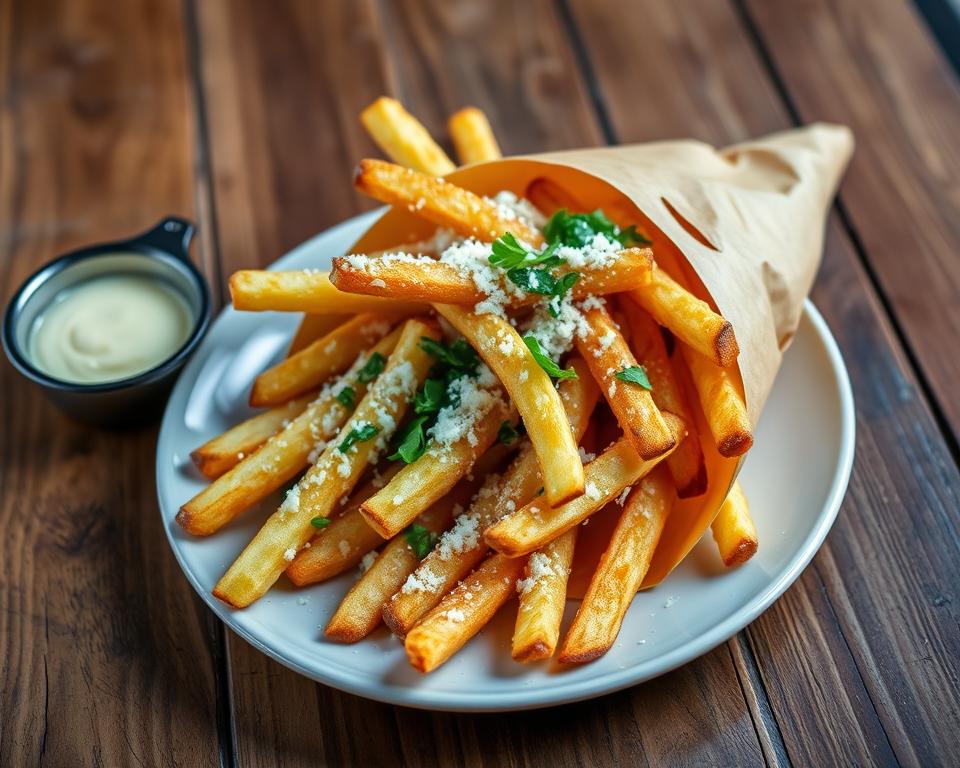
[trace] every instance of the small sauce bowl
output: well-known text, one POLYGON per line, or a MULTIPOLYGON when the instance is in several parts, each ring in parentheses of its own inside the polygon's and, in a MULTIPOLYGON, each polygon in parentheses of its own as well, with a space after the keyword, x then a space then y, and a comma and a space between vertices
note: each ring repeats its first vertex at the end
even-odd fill
POLYGON ((209 286, 189 258, 188 249, 194 230, 190 221, 168 216, 150 230, 127 240, 94 245, 65 254, 44 266, 27 279, 12 297, 4 315, 2 339, 4 349, 12 364, 26 377, 41 386, 49 398, 71 416, 82 422, 105 427, 139 426, 158 417, 178 373, 208 330, 212 311, 209 286), (183 298, 190 310, 193 322, 192 331, 180 347, 155 367, 132 376, 103 383, 77 383, 60 380, 39 369, 29 355, 31 333, 38 318, 62 292, 85 281, 108 275, 133 275, 161 281, 183 298))

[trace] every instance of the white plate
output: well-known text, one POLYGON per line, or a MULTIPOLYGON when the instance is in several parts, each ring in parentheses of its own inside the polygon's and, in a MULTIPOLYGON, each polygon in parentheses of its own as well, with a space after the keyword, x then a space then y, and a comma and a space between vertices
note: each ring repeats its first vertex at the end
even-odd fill
MULTIPOLYGON (((854 450, 854 409, 848 377, 835 342, 817 310, 809 303, 760 422, 754 447, 740 476, 751 504, 761 543, 757 555, 744 567, 724 573, 709 537, 701 542, 663 584, 636 597, 627 615, 618 641, 606 656, 590 664, 559 671, 553 664, 519 665, 508 654, 513 619, 507 609, 443 667, 424 677, 408 666, 401 644, 382 627, 371 638, 352 646, 325 641, 321 630, 357 573, 348 573, 331 582, 295 591, 283 579, 265 598, 246 610, 233 610, 212 597, 211 588, 251 537, 276 500, 243 516, 211 538, 197 539, 182 532, 174 521, 178 507, 204 485, 189 459, 189 451, 247 414, 246 399, 253 376, 281 355, 298 321, 292 315, 224 311, 180 377, 166 409, 157 449, 157 483, 160 508, 171 546, 187 578, 211 608, 231 629, 277 661, 322 683, 372 699, 423 708, 468 711, 498 711, 554 705, 601 695, 650 679, 704 654, 750 623, 788 588, 816 553, 836 517, 849 478, 854 450)), ((329 267, 331 257, 347 249, 379 214, 374 212, 350 220, 305 243, 277 262, 275 268, 329 267)), ((567 621, 577 606, 569 603, 567 621)))

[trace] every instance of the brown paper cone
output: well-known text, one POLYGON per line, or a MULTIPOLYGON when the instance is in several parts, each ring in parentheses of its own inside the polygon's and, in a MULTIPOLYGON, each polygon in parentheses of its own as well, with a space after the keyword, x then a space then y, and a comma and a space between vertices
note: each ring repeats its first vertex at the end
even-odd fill
MULTIPOLYGON (((741 351, 738 361, 748 412, 754 426, 772 386, 784 352, 794 334, 821 258, 826 213, 853 149, 852 133, 843 126, 816 124, 718 150, 699 142, 685 140, 560 152, 502 160, 462 169, 447 177, 456 184, 488 196, 505 189, 522 196, 536 179, 549 179, 583 202, 585 209, 603 208, 619 224, 639 223, 652 238, 657 262, 718 309, 733 325, 741 351)), ((739 469, 740 461, 719 457, 709 438, 704 441, 710 483, 705 496, 679 501, 671 513, 644 584, 648 588, 662 580, 691 549, 713 519, 739 469)), ((355 246, 358 251, 378 250, 427 236, 434 229, 408 211, 394 209, 381 218, 355 246)), ((591 540, 602 550, 604 532, 596 529, 577 548, 590 559, 591 540)))

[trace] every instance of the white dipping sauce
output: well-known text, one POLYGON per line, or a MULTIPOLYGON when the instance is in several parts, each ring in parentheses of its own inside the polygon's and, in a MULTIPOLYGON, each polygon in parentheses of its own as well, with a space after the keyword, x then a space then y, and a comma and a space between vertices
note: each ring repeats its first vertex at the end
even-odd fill
POLYGON ((189 306, 178 292, 160 279, 134 274, 122 274, 94 278, 63 290, 34 322, 29 342, 29 354, 34 365, 52 377, 72 383, 104 383, 123 379, 153 368, 174 354, 190 335, 194 322, 189 306))

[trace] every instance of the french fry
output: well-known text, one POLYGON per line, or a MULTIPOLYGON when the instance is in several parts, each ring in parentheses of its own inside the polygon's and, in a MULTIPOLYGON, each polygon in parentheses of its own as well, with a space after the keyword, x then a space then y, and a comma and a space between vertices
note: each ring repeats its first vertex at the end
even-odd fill
MULTIPOLYGON (((371 257, 359 259, 355 256, 336 257, 329 278, 340 291, 412 301, 427 301, 454 304, 473 305, 488 299, 488 294, 479 288, 470 276, 454 266, 428 257, 416 258, 392 258, 388 255, 380 258, 371 257)), ((652 273, 652 250, 644 248, 632 248, 621 251, 615 264, 601 267, 578 269, 579 278, 570 291, 575 299, 628 291, 649 281, 652 273)), ((530 305, 543 298, 535 294, 528 294, 523 298, 516 298, 508 305, 514 308, 530 305)), ((566 267, 561 267, 557 274, 562 275, 572 271, 566 267)))
POLYGON ((406 636, 405 649, 410 662, 420 673, 427 673, 438 667, 467 643, 515 593, 517 581, 525 565, 525 558, 510 558, 494 554, 456 588, 445 596, 441 602, 406 636))
POLYGON ((307 409, 317 396, 316 391, 251 417, 192 451, 190 455, 194 463, 205 476, 212 480, 223 474, 255 451, 269 439, 307 409))
POLYGON ((336 440, 328 445, 318 460, 291 491, 282 505, 266 522, 216 585, 213 595, 235 607, 246 607, 263 595, 275 582, 313 533, 312 519, 328 517, 341 496, 349 494, 369 462, 385 448, 393 425, 401 420, 418 385, 426 377, 433 360, 419 345, 422 337, 440 338, 440 329, 435 323, 417 319, 406 321, 395 349, 382 373, 371 386, 336 440), (364 439, 360 436, 369 427, 378 431, 364 439), (354 445, 348 445, 349 440, 355 438, 354 445))
POLYGON ((470 342, 507 390, 521 417, 539 458, 546 495, 551 504, 559 504, 583 492, 584 478, 582 463, 564 413, 561 400, 549 377, 538 364, 515 329, 504 319, 492 314, 475 314, 454 305, 436 304, 435 309, 470 342))
POLYGON ((750 514, 748 502, 739 482, 735 482, 711 526, 712 532, 722 560, 727 567, 733 567, 745 563, 757 552, 758 540, 756 528, 750 514))
POLYGON ((687 429, 687 436, 666 460, 667 466, 676 487, 678 498, 698 496, 706 491, 707 477, 705 461, 695 420, 686 396, 683 381, 678 379, 675 366, 668 355, 661 330, 645 311, 629 299, 620 302, 631 332, 631 346, 637 358, 644 368, 652 386, 651 395, 658 408, 673 413, 683 419, 687 429))
POLYGON ((260 374, 254 381, 250 397, 250 406, 258 407, 279 405, 316 387, 330 377, 346 370, 355 358, 356 350, 367 347, 389 333, 392 323, 385 317, 373 314, 361 314, 346 322, 300 351, 260 374))
MULTIPOLYGON (((492 476, 488 478, 465 514, 459 517, 454 527, 442 535, 439 544, 420 564, 409 587, 397 592, 383 608, 384 621, 392 631, 402 637, 484 558, 489 549, 481 535, 483 530, 490 526, 505 512, 515 510, 534 498, 542 483, 537 455, 528 442, 501 477, 492 476)), ((568 363, 578 374, 578 378, 561 381, 559 389, 565 412, 575 439, 579 442, 586 431, 599 396, 599 392, 583 359, 575 358, 568 363)))
MULTIPOLYGON (((587 518, 651 471, 668 453, 646 461, 639 457, 628 438, 623 437, 586 466, 586 489, 584 494, 560 506, 552 507, 541 499, 535 499, 516 512, 501 519, 485 531, 484 537, 488 545, 499 552, 511 557, 519 557, 540 548, 587 518)), ((683 421, 667 412, 664 417, 678 441, 684 436, 683 421)))
POLYGON ((706 302, 701 300, 688 291, 663 270, 655 266, 649 283, 632 291, 630 295, 641 306, 661 325, 665 326, 680 340, 721 367, 735 363, 739 350, 732 325, 725 319, 714 312, 706 302))
POLYGON ((302 319, 288 349, 287 356, 293 355, 329 333, 349 319, 349 315, 337 315, 305 314, 302 319))
POLYGON ((637 367, 637 361, 620 331, 605 309, 597 308, 584 312, 584 319, 590 330, 588 334, 576 336, 577 348, 588 364, 593 375, 626 436, 630 439, 641 458, 649 460, 675 447, 675 439, 648 390, 638 384, 618 379, 616 375, 637 367))
POLYGON ((441 179, 379 160, 365 159, 360 164, 355 174, 354 183, 358 190, 383 203, 407 208, 422 218, 442 227, 447 227, 464 236, 490 241, 509 231, 535 248, 543 244, 542 235, 518 218, 506 219, 501 217, 495 204, 469 191, 441 179))
POLYGON ((383 538, 367 524, 360 512, 360 505, 390 480, 400 470, 401 464, 393 463, 382 474, 370 479, 355 491, 344 508, 342 513, 316 534, 309 542, 310 546, 300 550, 285 571, 289 579, 298 587, 327 580, 359 564, 363 557, 383 543, 383 538))
POLYGON ((212 534, 246 509, 260 502, 298 474, 306 467, 313 452, 334 436, 349 416, 349 411, 337 398, 341 384, 353 388, 356 399, 364 398, 369 385, 359 380, 356 374, 373 354, 390 355, 401 335, 398 328, 359 357, 351 368, 335 386, 326 387, 301 415, 295 418, 288 426, 182 506, 177 515, 177 522, 192 535, 203 536, 212 534))
POLYGON ((745 403, 734 382, 733 374, 688 347, 681 345, 681 353, 686 363, 705 416, 718 450, 722 456, 733 457, 745 454, 753 444, 752 428, 747 413, 745 403))
POLYGON ((669 474, 664 467, 658 467, 640 481, 628 497, 622 514, 574 619, 566 635, 558 658, 561 663, 580 663, 592 660, 606 653, 616 640, 624 617, 647 571, 674 500, 674 493, 669 474))
POLYGON ((427 507, 444 495, 465 475, 469 473, 475 462, 496 440, 499 427, 508 416, 509 408, 499 395, 491 392, 485 408, 478 407, 473 414, 463 413, 462 418, 474 418, 472 425, 466 427, 463 436, 448 445, 431 447, 415 462, 406 466, 384 487, 361 505, 361 512, 369 525, 385 539, 396 535, 427 507))
POLYGON ((442 176, 455 170, 455 165, 435 141, 424 126, 404 108, 400 102, 392 98, 380 97, 361 112, 360 119, 367 131, 380 148, 396 163, 435 176, 442 176))
POLYGON ((475 107, 467 107, 453 114, 448 121, 448 129, 461 165, 465 165, 499 159, 502 155, 489 121, 483 111, 475 107))
POLYGON ((401 317, 422 313, 428 309, 427 305, 341 292, 331 283, 327 272, 312 270, 278 272, 262 270, 238 270, 231 275, 229 285, 233 307, 238 310, 249 311, 268 311, 301 312, 317 315, 352 315, 362 313, 377 313, 401 317))
POLYGON ((562 208, 572 212, 581 212, 586 210, 580 201, 555 182, 545 177, 539 177, 531 182, 528 186, 524 196, 528 200, 545 215, 549 216, 562 208))
MULTIPOLYGON (((417 568, 420 560, 410 543, 406 533, 400 533, 389 541, 357 583, 351 588, 338 607, 325 629, 325 636, 338 641, 350 643, 358 641, 369 634, 382 622, 382 607, 417 568)), ((478 485, 477 481, 464 479, 448 494, 440 498, 416 518, 416 523, 434 536, 448 526, 455 510, 468 501, 478 485)))
POLYGON ((533 554, 528 560, 523 579, 518 582, 519 598, 519 608, 512 643, 512 656, 516 661, 527 662, 545 659, 552 656, 559 638, 560 626, 566 602, 567 584, 573 558, 578 529, 574 527, 533 554))

